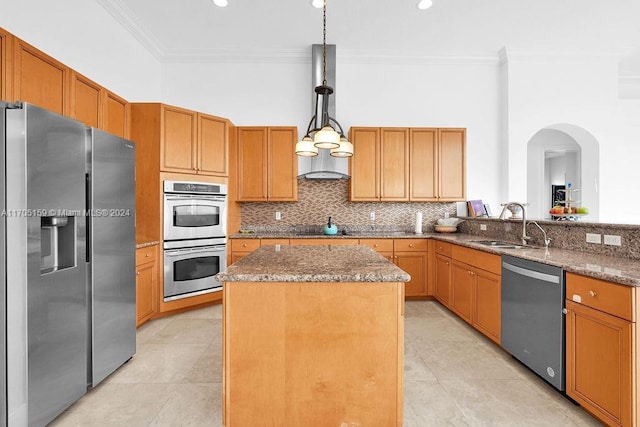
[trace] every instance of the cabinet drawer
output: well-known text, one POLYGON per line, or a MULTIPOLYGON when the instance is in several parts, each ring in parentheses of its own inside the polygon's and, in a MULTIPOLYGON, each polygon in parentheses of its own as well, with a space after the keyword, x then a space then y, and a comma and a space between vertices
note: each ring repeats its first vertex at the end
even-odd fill
POLYGON ((259 239, 231 239, 231 248, 232 252, 251 252, 259 248, 261 243, 259 239))
POLYGON ((501 275, 501 257, 498 255, 488 253, 483 251, 472 249, 457 245, 452 245, 451 250, 451 258, 496 274, 501 275))
POLYGON ((378 252, 393 252, 394 248, 394 243, 393 239, 360 239, 360 245, 368 246, 378 252))
POLYGON ((141 248, 136 250, 136 266, 144 264, 148 262, 155 261, 156 257, 156 253, 157 245, 141 248))
POLYGON ((566 298, 573 301, 607 313, 630 321, 635 322, 635 313, 633 309, 635 296, 635 288, 633 287, 616 284, 597 279, 571 273, 567 273, 566 278, 566 298))
POLYGON ((428 251, 428 239, 394 239, 394 251, 398 252, 417 251, 428 251))
POLYGON ((435 252, 444 256, 449 257, 451 256, 451 244, 446 242, 435 240, 435 252))
POLYGON ((289 245, 289 239, 267 238, 269 239, 261 239, 261 246, 272 245, 289 245))

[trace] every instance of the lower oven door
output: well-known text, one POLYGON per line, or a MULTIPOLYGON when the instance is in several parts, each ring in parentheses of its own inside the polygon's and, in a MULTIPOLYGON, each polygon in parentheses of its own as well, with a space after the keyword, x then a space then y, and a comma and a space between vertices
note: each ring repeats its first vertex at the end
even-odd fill
POLYGON ((164 250, 164 301, 168 301, 202 294, 222 289, 222 284, 214 279, 215 274, 226 270, 226 245, 211 246, 195 247, 164 250))

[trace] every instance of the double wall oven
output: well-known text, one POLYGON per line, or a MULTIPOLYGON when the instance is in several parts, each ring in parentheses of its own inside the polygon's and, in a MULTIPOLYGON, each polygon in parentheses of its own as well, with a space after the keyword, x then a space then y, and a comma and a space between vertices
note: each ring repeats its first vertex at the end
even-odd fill
POLYGON ((164 302, 221 290, 223 285, 213 277, 226 269, 226 208, 227 186, 223 184, 206 183, 202 182, 164 181, 164 302))

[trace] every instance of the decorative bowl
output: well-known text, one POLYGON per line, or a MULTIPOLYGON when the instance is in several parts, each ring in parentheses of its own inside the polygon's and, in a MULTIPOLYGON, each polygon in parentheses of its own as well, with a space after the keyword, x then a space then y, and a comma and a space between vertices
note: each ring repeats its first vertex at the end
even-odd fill
POLYGON ((452 233, 457 231, 457 226, 453 225, 435 225, 435 230, 436 232, 445 233, 452 233))
POLYGON ((462 221, 458 218, 441 218, 437 220, 437 225, 448 226, 456 226, 462 221))

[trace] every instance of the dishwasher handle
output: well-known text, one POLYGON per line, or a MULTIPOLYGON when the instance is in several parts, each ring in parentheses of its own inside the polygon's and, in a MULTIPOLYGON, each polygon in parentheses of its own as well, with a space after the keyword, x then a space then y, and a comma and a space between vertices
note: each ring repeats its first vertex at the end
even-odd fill
POLYGON ((560 284, 560 277, 556 275, 548 274, 531 270, 514 265, 503 261, 502 263, 502 267, 517 274, 528 277, 552 283, 560 284))

